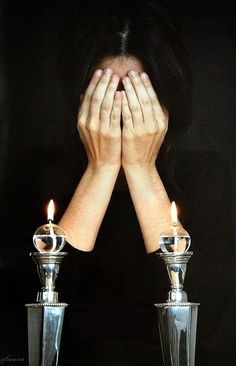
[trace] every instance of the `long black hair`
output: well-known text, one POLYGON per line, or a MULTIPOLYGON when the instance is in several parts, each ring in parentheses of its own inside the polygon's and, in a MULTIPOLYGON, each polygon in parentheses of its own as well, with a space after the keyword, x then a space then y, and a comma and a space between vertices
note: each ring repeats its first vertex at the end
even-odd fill
POLYGON ((135 1, 109 0, 107 1, 97 1, 93 6, 84 6, 83 9, 75 7, 66 20, 60 36, 59 61, 62 88, 67 99, 73 115, 77 115, 79 105, 80 95, 85 91, 93 72, 101 61, 108 57, 123 56, 132 56, 138 59, 149 76, 160 101, 162 105, 166 107, 169 112, 170 118, 168 132, 161 151, 166 153, 175 137, 179 135, 189 127, 192 114, 192 81, 188 51, 181 30, 181 25, 171 10, 166 8, 161 1, 135 1))

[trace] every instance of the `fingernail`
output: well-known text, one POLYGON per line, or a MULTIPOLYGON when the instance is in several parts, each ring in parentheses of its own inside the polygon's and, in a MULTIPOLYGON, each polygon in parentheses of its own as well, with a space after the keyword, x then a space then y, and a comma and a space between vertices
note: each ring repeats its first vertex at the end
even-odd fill
POLYGON ((103 70, 99 69, 95 71, 95 75, 99 77, 101 76, 102 72, 102 71, 103 70))
POLYGON ((128 75, 134 78, 137 77, 137 73, 135 71, 131 71, 127 74, 130 74, 128 75))
POLYGON ((144 81, 148 80, 148 75, 147 74, 143 72, 143 73, 140 74, 140 77, 143 79, 141 80, 146 80, 144 81))
POLYGON ((130 84, 131 83, 129 77, 125 77, 121 80, 126 84, 130 84))
POLYGON ((115 93, 115 97, 116 99, 120 99, 121 98, 121 94, 120 91, 116 91, 115 93))
POLYGON ((119 80, 119 79, 118 75, 114 74, 113 74, 111 78, 113 82, 114 81, 116 84, 119 80))
POLYGON ((106 68, 104 71, 105 74, 107 75, 111 75, 112 74, 112 70, 110 68, 106 68))

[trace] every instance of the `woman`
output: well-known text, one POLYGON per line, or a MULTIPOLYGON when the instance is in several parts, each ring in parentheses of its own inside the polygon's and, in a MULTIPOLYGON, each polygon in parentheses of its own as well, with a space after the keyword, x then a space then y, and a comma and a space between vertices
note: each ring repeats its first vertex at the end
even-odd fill
MULTIPOLYGON (((161 268, 155 254, 159 247, 159 235, 170 226, 170 199, 179 199, 188 185, 188 176, 183 180, 183 174, 188 172, 189 166, 179 164, 183 154, 179 153, 174 142, 187 128, 191 119, 191 79, 187 51, 177 23, 164 7, 156 2, 131 3, 129 8, 125 1, 100 2, 95 9, 86 9, 80 14, 75 12, 68 20, 72 33, 66 36, 67 49, 63 45, 62 54, 65 80, 63 86, 74 114, 78 112, 77 128, 87 156, 87 165, 82 173, 71 199, 59 223, 65 230, 70 252, 64 277, 65 285, 64 292, 71 306, 66 315, 62 346, 63 364, 98 365, 156 365, 161 356, 154 303, 165 301, 167 289, 165 269, 161 268)), ((188 195, 184 195, 181 203, 183 211, 181 221, 188 223, 184 210, 188 195)))
POLYGON ((161 161, 175 135, 183 131, 189 123, 191 106, 190 79, 186 50, 177 30, 171 22, 171 18, 160 6, 148 5, 135 6, 135 13, 120 2, 116 3, 117 8, 106 6, 105 10, 92 9, 95 14, 84 16, 84 22, 78 21, 78 33, 76 37, 76 52, 73 59, 76 63, 75 75, 79 77, 78 83, 79 87, 75 94, 76 100, 81 99, 78 117, 78 129, 88 157, 88 165, 71 201, 60 223, 66 230, 68 242, 80 250, 91 251, 94 247, 99 229, 120 171, 124 172, 142 232, 147 253, 157 250, 159 234, 170 225, 170 201, 155 164, 157 159, 161 161), (160 152, 164 139, 163 153, 160 152), (168 130, 169 118, 171 126, 168 130))

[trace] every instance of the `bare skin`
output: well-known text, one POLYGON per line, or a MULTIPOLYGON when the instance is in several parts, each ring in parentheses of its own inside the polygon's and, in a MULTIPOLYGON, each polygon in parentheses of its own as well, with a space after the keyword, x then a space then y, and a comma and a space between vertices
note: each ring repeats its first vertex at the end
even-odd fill
POLYGON ((99 229, 105 213, 121 167, 123 168, 141 229, 147 254, 159 249, 159 237, 161 233, 171 226, 170 209, 170 202, 164 186, 156 168, 155 162, 164 139, 168 128, 168 112, 162 108, 148 76, 137 59, 130 57, 115 57, 104 61, 94 74, 83 98, 78 116, 78 132, 87 152, 88 160, 88 166, 59 224, 65 230, 68 242, 76 248, 85 251, 91 251, 94 247, 99 229), (123 86, 123 90, 117 91, 121 85, 123 86), (121 129, 121 116, 123 121, 123 128, 121 129))

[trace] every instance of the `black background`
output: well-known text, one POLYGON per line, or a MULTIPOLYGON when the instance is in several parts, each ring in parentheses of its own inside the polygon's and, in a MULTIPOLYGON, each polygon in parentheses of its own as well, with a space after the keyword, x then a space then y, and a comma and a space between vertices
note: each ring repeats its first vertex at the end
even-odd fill
MULTIPOLYGON (((39 285, 35 267, 28 253, 33 250, 32 236, 36 228, 46 221, 46 206, 50 198, 54 198, 57 203, 56 222, 64 209, 60 206, 60 196, 68 197, 66 183, 61 184, 69 172, 61 170, 60 161, 62 154, 70 154, 67 129, 70 123, 62 94, 59 87, 56 73, 54 47, 55 37, 65 15, 70 8, 70 1, 62 5, 55 1, 26 1, 6 0, 0 2, 0 116, 1 120, 0 129, 0 284, 1 305, 0 310, 0 359, 9 356, 20 359, 13 364, 26 364, 27 356, 27 328, 25 303, 34 301, 39 285)), ((190 53, 194 80, 194 117, 190 132, 184 141, 185 148, 194 151, 211 151, 219 153, 229 166, 233 182, 232 199, 232 232, 230 236, 235 247, 235 228, 236 158, 235 143, 236 139, 234 91, 235 87, 235 9, 233 1, 207 1, 180 1, 176 3, 168 1, 181 19, 190 53)), ((207 346, 209 354, 209 365, 232 365, 235 354, 235 319, 236 293, 233 287, 219 324, 215 327, 216 331, 207 346)), ((222 263, 222 272, 227 266, 227 260, 222 263)), ((225 252, 229 246, 229 242, 224 242, 225 252)), ((235 268, 232 268, 232 276, 235 281, 235 268)), ((236 254, 230 251, 227 256, 231 257, 236 254)), ((199 276, 199 281, 204 281, 204 276, 199 276)), ((209 243, 213 251, 215 243, 209 243)), ((221 226, 221 222, 216 222, 217 227, 221 226)))

